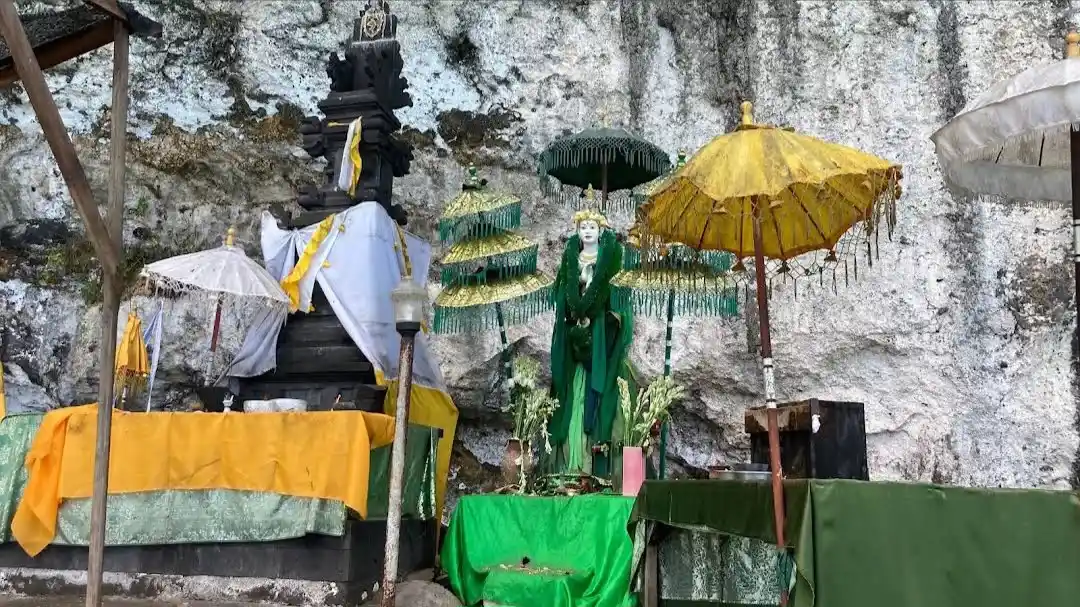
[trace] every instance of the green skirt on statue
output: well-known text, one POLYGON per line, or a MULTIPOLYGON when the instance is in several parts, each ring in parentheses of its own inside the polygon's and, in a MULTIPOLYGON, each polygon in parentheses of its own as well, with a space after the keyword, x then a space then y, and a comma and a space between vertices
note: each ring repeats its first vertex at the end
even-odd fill
MULTIPOLYGON (((611 425, 611 436, 605 437, 590 436, 586 434, 584 426, 586 392, 587 388, 586 372, 580 363, 575 370, 572 387, 570 404, 572 408, 567 440, 558 444, 553 443, 551 453, 544 468, 549 474, 564 475, 588 475, 610 480, 621 462, 621 457, 623 430, 623 416, 620 407, 616 406, 614 419, 611 425), (593 448, 599 445, 607 445, 606 452, 593 453, 593 448)), ((635 372, 628 360, 623 360, 618 376, 628 382, 632 398, 636 398, 638 387, 635 372)), ((613 398, 618 399, 616 384, 613 398)))

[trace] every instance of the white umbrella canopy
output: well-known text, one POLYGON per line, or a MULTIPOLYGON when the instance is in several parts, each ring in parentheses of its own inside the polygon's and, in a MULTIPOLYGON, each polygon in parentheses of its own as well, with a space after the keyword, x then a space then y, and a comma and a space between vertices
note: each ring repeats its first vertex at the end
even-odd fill
POLYGON ((172 291, 187 294, 202 292, 214 297, 221 297, 254 300, 269 306, 289 307, 289 298, 275 278, 264 268, 245 254, 242 249, 233 245, 234 231, 231 227, 225 245, 218 248, 177 256, 149 264, 141 270, 140 275, 156 285, 172 291))
POLYGON ((1071 171, 1072 132, 1080 128, 1080 34, 1071 33, 1066 36, 1067 47, 1065 59, 1051 64, 1033 67, 1008 80, 995 84, 931 136, 946 179, 954 185, 975 194, 989 194, 1024 200, 1049 201, 1068 201, 1073 199, 1071 171))
POLYGON ((268 307, 281 310, 283 319, 289 309, 290 299, 279 283, 264 267, 251 259, 234 243, 236 230, 230 227, 223 246, 217 248, 165 259, 145 266, 139 274, 147 283, 175 294, 190 295, 203 295, 213 302, 214 314, 210 345, 210 355, 206 363, 205 380, 209 385, 213 378, 212 374, 220 330, 222 305, 226 305, 248 318, 253 317, 258 310, 268 307))

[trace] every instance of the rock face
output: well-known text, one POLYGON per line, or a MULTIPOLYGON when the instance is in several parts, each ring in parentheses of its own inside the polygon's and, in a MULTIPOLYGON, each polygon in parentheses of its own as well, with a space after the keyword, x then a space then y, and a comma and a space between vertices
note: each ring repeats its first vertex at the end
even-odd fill
MULTIPOLYGON (((780 400, 814 397, 865 402, 872 477, 970 485, 1065 487, 1077 485, 1078 410, 1070 359, 1075 322, 1068 208, 978 200, 947 190, 928 136, 994 80, 1062 55, 1071 4, 1063 0, 1017 3, 926 1, 857 2, 773 0, 561 0, 486 3, 448 0, 393 2, 414 104, 399 114, 417 151, 410 176, 395 182, 395 200, 408 208, 411 231, 435 239, 434 219, 460 183, 466 163, 476 162, 494 185, 523 195, 528 235, 542 243, 542 266, 553 269, 572 211, 541 197, 532 159, 555 136, 595 124, 603 113, 674 153, 680 146, 692 151, 735 124, 741 100, 754 100, 757 118, 851 145, 904 164, 905 191, 894 241, 881 246, 880 260, 845 289, 776 286, 771 302, 780 400)), ((268 207, 290 208, 300 185, 318 182, 320 170, 299 147, 298 123, 328 91, 323 60, 347 38, 363 3, 166 0, 140 0, 135 7, 165 25, 161 41, 133 41, 132 108, 126 231, 129 277, 146 261, 214 245, 229 224, 237 224, 251 254, 257 251, 256 217, 268 207)), ((14 400, 29 405, 82 402, 95 397, 98 283, 77 216, 21 88, 0 91, 0 352, 14 400)), ((675 413, 671 446, 677 468, 698 469, 720 460, 746 457, 742 411, 761 401, 755 313, 729 321, 678 320, 673 368, 692 395, 675 413)), ((462 411, 454 486, 468 491, 487 483, 507 434, 491 387, 498 337, 494 335, 436 340, 444 372, 462 411)), ((98 194, 105 201, 110 53, 105 49, 52 70, 48 79, 98 194)), ((209 313, 177 301, 166 331, 167 353, 156 392, 156 406, 171 407, 185 395, 207 341, 195 330, 209 313)), ((662 370, 663 326, 640 321, 633 356, 647 376, 662 370)), ((548 349, 550 316, 510 331, 516 350, 541 354, 548 349)), ((23 10, 53 4, 20 1, 23 10)))

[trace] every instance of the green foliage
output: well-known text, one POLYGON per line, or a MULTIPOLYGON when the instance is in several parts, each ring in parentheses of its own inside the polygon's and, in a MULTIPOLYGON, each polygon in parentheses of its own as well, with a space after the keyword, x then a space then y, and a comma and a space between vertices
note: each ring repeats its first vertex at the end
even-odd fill
POLYGON ((618 378, 620 408, 623 416, 624 435, 623 446, 638 446, 647 450, 651 446, 652 428, 670 418, 671 405, 685 396, 685 389, 676 383, 669 377, 665 376, 657 379, 644 389, 639 389, 636 399, 632 399, 628 383, 622 378, 618 378))

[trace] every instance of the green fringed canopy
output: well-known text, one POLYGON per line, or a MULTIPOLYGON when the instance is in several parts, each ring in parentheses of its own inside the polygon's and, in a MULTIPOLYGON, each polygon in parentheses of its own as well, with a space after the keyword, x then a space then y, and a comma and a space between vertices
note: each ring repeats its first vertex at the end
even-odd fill
POLYGON ((493 191, 487 188, 487 180, 478 178, 476 166, 470 164, 468 177, 462 186, 462 192, 448 203, 439 220, 439 237, 442 242, 455 242, 468 239, 481 238, 502 231, 514 230, 520 227, 521 215, 521 199, 515 195, 493 191))
POLYGON ((612 307, 617 310, 632 310, 636 315, 665 319, 668 313, 669 298, 673 299, 672 316, 715 317, 734 317, 738 315, 738 291, 731 287, 724 287, 681 290, 666 288, 644 288, 624 286, 614 286, 611 293, 612 307))
POLYGON ((644 252, 638 248, 626 246, 623 258, 623 270, 654 269, 674 270, 685 269, 696 269, 702 267, 713 272, 722 273, 730 271, 734 264, 734 256, 730 253, 723 251, 697 251, 681 244, 667 245, 665 252, 649 251, 644 252))
POLYGON ((538 165, 538 171, 545 194, 550 195, 557 193, 558 184, 587 188, 590 184, 599 190, 605 183, 605 165, 606 169, 606 191, 611 192, 630 189, 663 175, 671 166, 669 156, 657 146, 622 129, 594 128, 560 138, 555 141, 540 154, 538 165))
POLYGON ((534 316, 550 310, 552 306, 552 279, 539 272, 510 278, 497 283, 473 284, 458 284, 444 289, 436 300, 433 328, 435 332, 444 334, 484 332, 526 322, 534 316))

